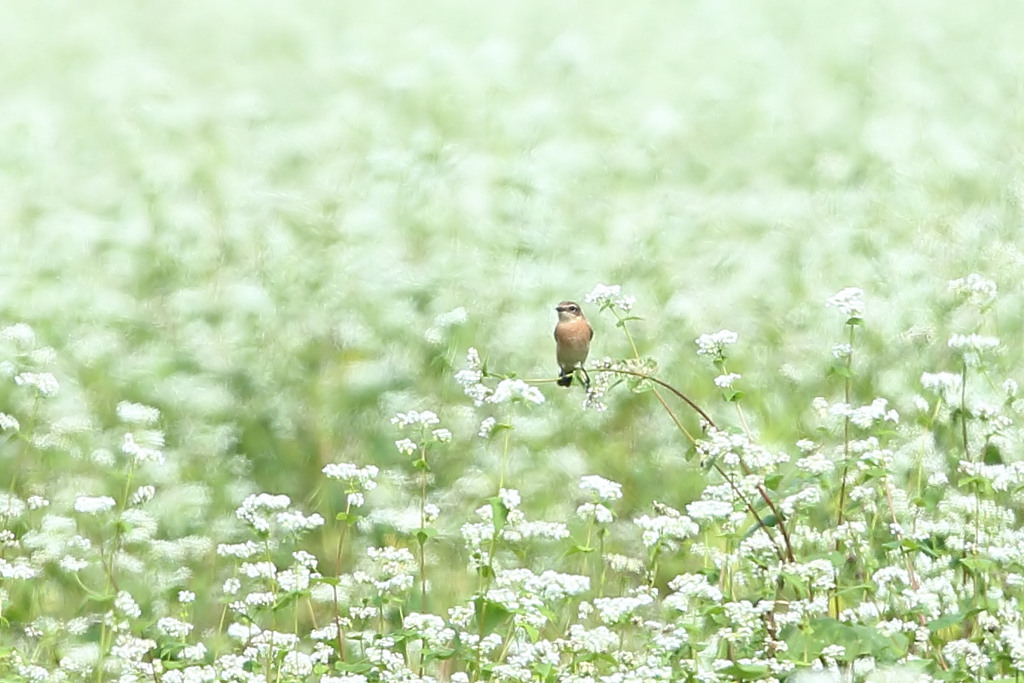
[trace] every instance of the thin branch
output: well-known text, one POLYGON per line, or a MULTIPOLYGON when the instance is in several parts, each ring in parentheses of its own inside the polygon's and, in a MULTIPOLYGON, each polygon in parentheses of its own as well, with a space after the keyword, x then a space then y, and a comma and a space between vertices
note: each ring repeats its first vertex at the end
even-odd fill
POLYGON ((714 422, 695 402, 671 385, 657 378, 643 373, 617 368, 594 368, 594 372, 609 372, 628 375, 648 380, 661 386, 669 390, 692 408, 711 426, 717 428, 714 422))

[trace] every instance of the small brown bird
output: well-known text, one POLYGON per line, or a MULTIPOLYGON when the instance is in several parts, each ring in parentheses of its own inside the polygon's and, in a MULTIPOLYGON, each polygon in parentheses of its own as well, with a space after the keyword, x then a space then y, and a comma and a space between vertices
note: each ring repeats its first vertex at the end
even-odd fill
POLYGON ((590 384, 589 376, 583 366, 589 352, 590 343, 593 337, 593 330, 578 304, 572 301, 562 301, 555 309, 558 313, 558 322, 554 331, 554 337, 556 341, 556 356, 560 371, 560 378, 556 381, 559 386, 570 387, 573 377, 576 367, 582 370, 588 389, 590 384))

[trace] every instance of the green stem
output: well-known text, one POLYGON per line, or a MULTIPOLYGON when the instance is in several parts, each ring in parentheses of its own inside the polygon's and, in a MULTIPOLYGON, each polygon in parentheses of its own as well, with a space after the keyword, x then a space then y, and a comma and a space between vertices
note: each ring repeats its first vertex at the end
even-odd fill
MULTIPOLYGON (((426 525, 425 506, 427 494, 427 478, 426 447, 424 444, 421 448, 421 458, 422 462, 421 479, 420 520, 420 530, 425 529, 426 525)), ((420 555, 419 560, 421 591, 421 612, 425 614, 427 610, 426 599, 426 579, 425 556, 425 549, 426 537, 419 536, 420 555)))
MULTIPOLYGON (((845 498, 849 464, 850 450, 850 434, 851 422, 848 413, 844 418, 844 454, 837 514, 836 528, 842 527, 844 519, 845 498)), ((844 401, 849 409, 852 392, 852 384, 851 380, 854 336, 854 325, 848 325, 849 331, 849 348, 846 360, 846 375, 844 385, 844 401)), ((834 616, 838 617, 840 610, 840 604, 837 584, 837 588, 833 593, 832 600, 834 611, 834 616)), ((841 546, 840 541, 837 537, 835 546, 837 553, 841 546)))
POLYGON ((344 661, 343 631, 340 616, 340 610, 338 602, 338 587, 337 580, 340 580, 341 574, 341 561, 344 541, 349 522, 349 516, 351 509, 351 503, 347 501, 345 513, 345 524, 340 531, 337 546, 335 562, 336 570, 335 575, 336 581, 333 587, 333 598, 335 622, 337 632, 338 650, 339 661, 344 661))
POLYGON ((966 399, 967 369, 966 356, 963 361, 961 376, 961 397, 960 414, 962 430, 962 437, 965 456, 965 460, 971 461, 968 439, 966 399))
MULTIPOLYGON (((493 563, 494 553, 497 542, 498 531, 492 520, 493 531, 488 550, 488 564, 480 585, 480 611, 478 627, 478 634, 479 638, 475 655, 475 666, 477 678, 481 677, 482 670, 480 645, 483 639, 487 604, 486 595, 494 575, 494 567, 493 563)), ((501 470, 499 482, 499 492, 503 488, 506 471, 511 433, 511 429, 506 429, 503 448, 501 470)))

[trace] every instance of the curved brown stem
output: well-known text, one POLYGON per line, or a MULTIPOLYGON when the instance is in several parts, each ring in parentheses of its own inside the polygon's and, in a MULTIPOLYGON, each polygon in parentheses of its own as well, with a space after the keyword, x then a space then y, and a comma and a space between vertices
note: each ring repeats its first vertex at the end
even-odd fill
MULTIPOLYGON (((729 485, 737 496, 743 503, 747 509, 771 540, 773 548, 780 561, 784 563, 786 559, 776 540, 772 534, 768 531, 770 527, 763 521, 756 509, 723 469, 717 463, 713 463, 713 467, 723 478, 729 485)), ((788 543, 788 538, 783 530, 783 532, 787 547, 787 552, 792 558, 792 551, 788 543)), ((776 514, 780 527, 783 521, 776 514)))
MULTIPOLYGON (((673 393, 692 408, 712 427, 718 429, 712 419, 692 400, 667 382, 646 374, 618 368, 594 368, 594 372, 609 372, 628 375, 648 380, 661 386, 673 393)), ((794 561, 794 555, 784 520, 781 514, 762 486, 758 485, 758 493, 775 515, 779 525, 785 548, 786 556, 776 547, 780 560, 785 561, 787 556, 790 561, 794 561)), ((714 468, 720 473, 739 496, 760 526, 767 530, 768 528, 754 507, 739 490, 719 466, 715 463, 714 468)), ((669 412, 673 419, 682 428, 670 410, 669 412)), ((668 410, 668 406, 662 401, 664 407, 668 410)))
POLYGON ((670 391, 686 403, 692 408, 711 426, 717 428, 713 421, 695 402, 671 385, 666 382, 655 377, 646 374, 619 368, 593 368, 595 372, 609 372, 628 375, 648 380, 661 386, 670 391))

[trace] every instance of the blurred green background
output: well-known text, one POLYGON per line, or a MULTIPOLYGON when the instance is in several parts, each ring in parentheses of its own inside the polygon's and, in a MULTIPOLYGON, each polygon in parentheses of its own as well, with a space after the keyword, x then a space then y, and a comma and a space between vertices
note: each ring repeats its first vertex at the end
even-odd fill
MULTIPOLYGON (((395 411, 434 409, 457 438, 435 461, 430 498, 441 504, 451 549, 459 546, 455 530, 496 486, 500 447, 474 438, 480 418, 451 378, 472 345, 494 371, 553 379, 553 305, 613 282, 638 299, 634 329, 641 353, 656 358, 662 374, 727 425, 737 420, 710 381, 716 372, 694 354, 697 335, 728 327, 741 335, 729 368, 740 373, 752 426, 772 448, 788 448, 808 432, 812 396, 838 397, 839 383, 826 377, 844 319, 822 305, 837 289, 857 285, 867 290, 867 325, 857 354, 857 401, 881 395, 906 410, 922 370, 944 370, 948 334, 978 330, 952 316, 946 281, 976 271, 998 281, 1002 296, 988 331, 1003 337, 1008 368, 1019 362, 1024 115, 1024 5, 1010 2, 754 2, 550 3, 126 2, 76 3, 6 2, 0 29, 0 313, 5 324, 25 320, 58 352, 63 389, 57 413, 87 419, 97 432, 114 428, 116 402, 127 398, 162 409, 169 464, 153 472, 168 534, 211 533, 248 492, 283 492, 329 516, 342 505, 342 493, 324 485, 320 469, 327 462, 375 463, 385 469, 385 484, 370 500, 384 527, 415 503, 409 463, 393 448, 395 411)), ((577 476, 596 472, 626 485, 625 515, 659 499, 682 508, 700 487, 684 443, 649 395, 612 394, 606 413, 582 412, 582 393, 543 384, 549 402, 517 417, 509 478, 534 514, 565 517, 575 508, 577 476)), ((610 319, 590 310, 597 334, 591 357, 629 355, 629 345, 610 319)), ((67 486, 94 494, 85 462, 67 486)), ((11 473, 32 465, 8 455, 0 465, 11 473)))

